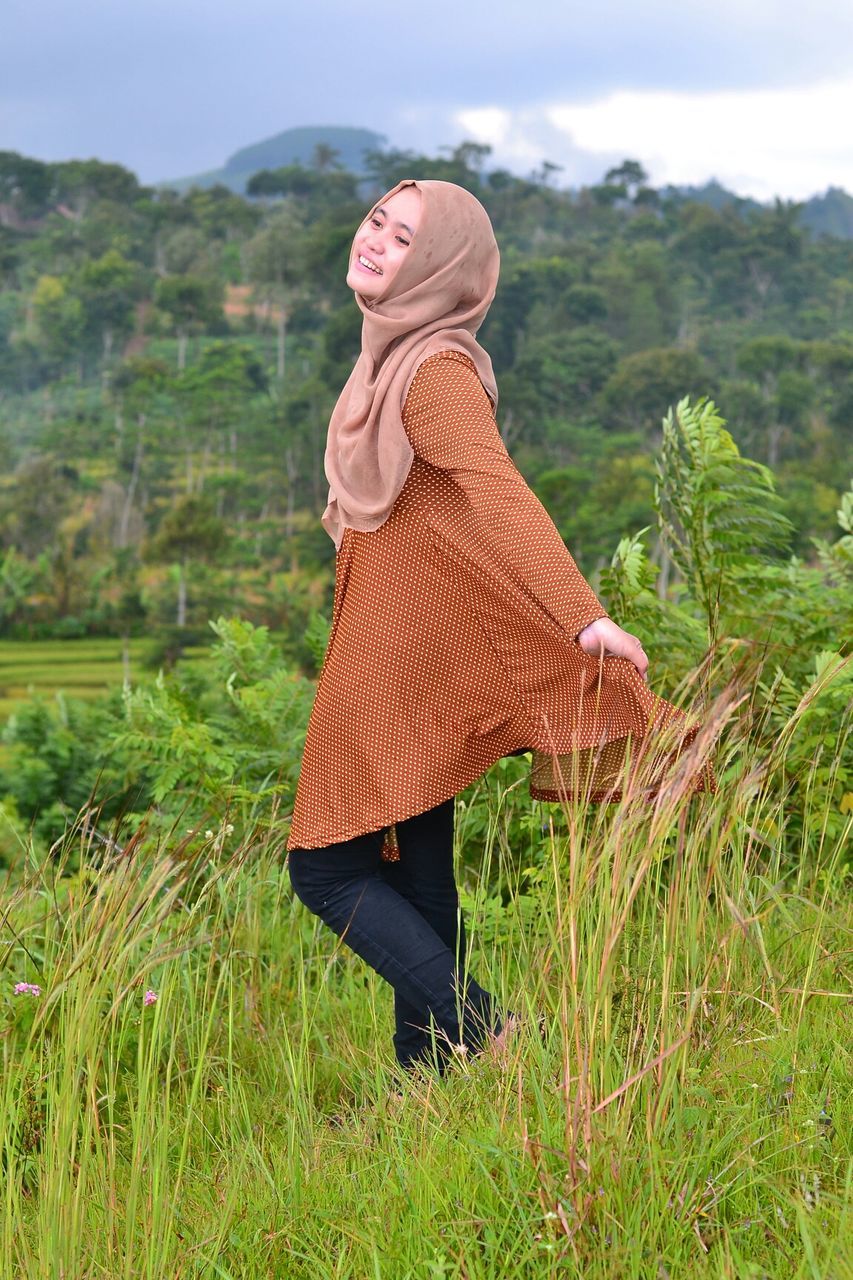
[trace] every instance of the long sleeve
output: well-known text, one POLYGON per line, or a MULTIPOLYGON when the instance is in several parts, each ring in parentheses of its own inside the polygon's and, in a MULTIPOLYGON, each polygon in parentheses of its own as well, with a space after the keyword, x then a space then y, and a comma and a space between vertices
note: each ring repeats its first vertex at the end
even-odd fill
POLYGON ((549 515, 515 466, 499 434, 491 403, 468 356, 447 350, 424 361, 413 380, 404 408, 403 423, 417 458, 451 476, 469 506, 479 537, 491 556, 529 596, 535 598, 571 639, 593 621, 608 614, 577 566, 549 515))

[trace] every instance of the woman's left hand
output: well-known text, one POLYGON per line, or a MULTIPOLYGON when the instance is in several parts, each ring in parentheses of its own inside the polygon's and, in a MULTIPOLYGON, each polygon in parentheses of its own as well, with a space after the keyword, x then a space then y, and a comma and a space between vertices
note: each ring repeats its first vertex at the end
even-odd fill
POLYGON ((647 682, 648 659, 638 638, 620 627, 609 618, 604 617, 596 620, 578 634, 577 640, 584 652, 597 657, 607 653, 626 658, 634 665, 643 680, 647 682))

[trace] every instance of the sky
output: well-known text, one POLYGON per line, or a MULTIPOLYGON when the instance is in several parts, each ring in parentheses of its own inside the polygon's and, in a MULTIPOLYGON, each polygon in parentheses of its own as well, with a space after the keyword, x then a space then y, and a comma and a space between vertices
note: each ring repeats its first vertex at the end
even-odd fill
POLYGON ((713 177, 744 196, 801 199, 835 186, 853 189, 853 0, 633 0, 529 0, 511 4, 501 0, 299 0, 46 0, 4 0, 0 30, 0 147, 47 160, 94 157, 127 165, 147 184, 220 167, 233 151, 294 126, 344 124, 374 129, 395 146, 431 153, 469 138, 493 146, 491 161, 525 175, 545 160, 562 166, 556 183, 569 187, 599 181, 607 169, 627 157, 641 161, 653 185, 702 183, 713 177))

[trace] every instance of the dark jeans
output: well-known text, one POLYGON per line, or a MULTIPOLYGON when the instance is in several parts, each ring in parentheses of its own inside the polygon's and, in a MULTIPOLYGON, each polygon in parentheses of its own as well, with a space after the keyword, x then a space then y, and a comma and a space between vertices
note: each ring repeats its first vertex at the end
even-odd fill
POLYGON ((383 830, 318 849, 294 849, 289 854, 290 879, 297 896, 394 988, 396 1029, 393 1039, 397 1061, 408 1070, 419 1062, 428 1062, 443 1072, 451 1055, 450 1044, 463 1045, 474 1054, 482 1048, 487 1032, 500 1032, 502 1024, 493 997, 467 974, 465 963, 465 935, 453 870, 453 798, 426 812, 396 823, 399 862, 382 861, 383 830))

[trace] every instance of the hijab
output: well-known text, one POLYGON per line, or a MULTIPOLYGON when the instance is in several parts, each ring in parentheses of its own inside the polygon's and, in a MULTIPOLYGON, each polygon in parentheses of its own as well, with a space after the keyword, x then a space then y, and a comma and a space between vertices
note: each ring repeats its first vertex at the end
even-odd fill
POLYGON ((475 338, 494 296, 499 272, 499 252, 488 215, 478 200, 464 188, 450 182, 403 180, 376 202, 380 205, 406 186, 415 186, 421 194, 420 220, 405 257, 387 289, 370 299, 354 294, 363 317, 361 352, 330 418, 324 464, 329 486, 328 503, 321 521, 339 549, 345 527, 372 532, 384 524, 407 478, 414 455, 402 422, 402 410, 410 385, 420 364, 429 356, 447 348, 468 354, 494 407, 497 403, 497 391, 490 358, 475 338))

